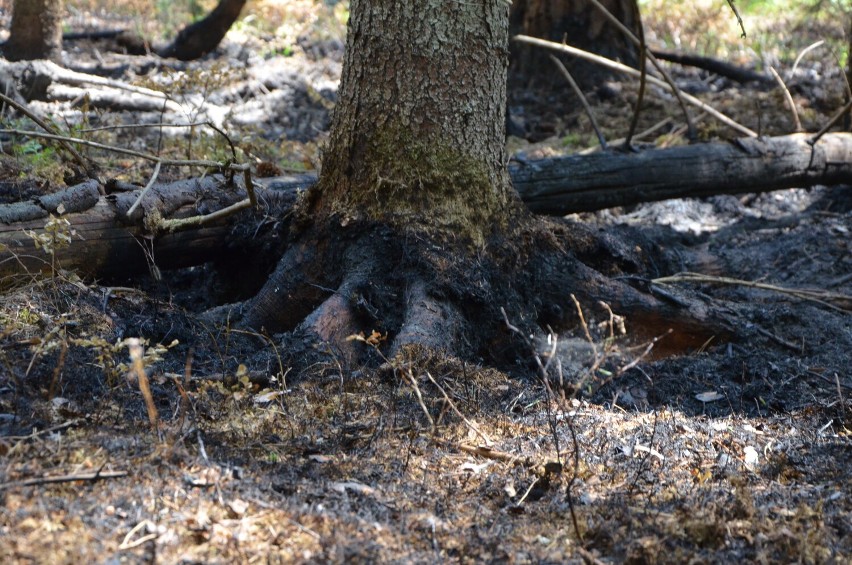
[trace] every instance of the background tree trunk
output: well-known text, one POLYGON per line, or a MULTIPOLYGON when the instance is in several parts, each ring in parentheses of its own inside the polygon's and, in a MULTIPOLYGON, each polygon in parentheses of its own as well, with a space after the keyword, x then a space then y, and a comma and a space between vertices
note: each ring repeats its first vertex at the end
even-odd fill
POLYGON ((170 45, 160 50, 158 54, 163 57, 174 57, 181 60, 193 60, 202 57, 216 48, 232 25, 238 18, 247 0, 221 0, 214 10, 203 19, 184 28, 170 45))
MULTIPOLYGON (((616 60, 633 67, 638 67, 638 48, 588 0, 513 0, 510 18, 510 36, 522 34, 557 42, 565 41, 570 45, 616 60)), ((576 107, 576 98, 562 75, 557 72, 548 51, 512 42, 509 75, 509 105, 514 113, 544 117, 540 122, 528 123, 527 128, 534 138, 544 138, 556 132, 547 114, 561 115, 576 107)), ((565 56, 559 56, 584 92, 593 91, 611 76, 610 72, 597 65, 565 56)), ((607 9, 637 36, 641 38, 641 23, 636 0, 599 0, 607 9)))
POLYGON ((62 0, 15 0, 14 5, 9 39, 3 46, 3 53, 6 58, 12 61, 38 59, 50 59, 56 61, 61 59, 62 40, 61 27, 64 9, 62 0))

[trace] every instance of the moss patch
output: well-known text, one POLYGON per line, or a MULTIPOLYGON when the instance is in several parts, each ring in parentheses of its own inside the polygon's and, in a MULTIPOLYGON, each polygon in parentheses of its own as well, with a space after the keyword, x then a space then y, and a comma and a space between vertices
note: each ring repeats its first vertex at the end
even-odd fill
POLYGON ((363 165, 361 174, 353 178, 327 177, 317 187, 325 193, 331 212, 346 217, 386 222, 399 228, 414 227, 436 233, 449 233, 455 238, 482 245, 492 229, 505 227, 508 219, 507 204, 508 185, 499 167, 492 171, 485 160, 469 154, 444 140, 414 137, 408 128, 390 126, 364 143, 364 152, 359 158, 363 165))

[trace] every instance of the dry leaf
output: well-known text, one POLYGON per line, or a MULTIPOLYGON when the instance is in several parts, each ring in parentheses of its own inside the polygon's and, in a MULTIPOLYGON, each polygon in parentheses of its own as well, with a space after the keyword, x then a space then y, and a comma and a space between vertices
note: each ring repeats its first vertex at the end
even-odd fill
POLYGON ((725 398, 724 395, 714 391, 710 391, 701 393, 695 395, 696 399, 704 403, 714 402, 725 398))

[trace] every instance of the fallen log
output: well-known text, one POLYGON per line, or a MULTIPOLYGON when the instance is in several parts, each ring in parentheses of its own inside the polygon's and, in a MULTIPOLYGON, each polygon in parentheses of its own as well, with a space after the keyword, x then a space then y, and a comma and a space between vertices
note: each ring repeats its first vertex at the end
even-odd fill
POLYGON ((516 189, 532 212, 539 214, 559 215, 675 198, 700 197, 722 194, 758 193, 789 188, 806 188, 818 185, 852 184, 852 133, 834 133, 825 135, 814 145, 810 145, 811 134, 801 134, 764 138, 743 138, 730 143, 711 143, 642 151, 637 153, 612 151, 542 160, 517 160, 510 165, 510 172, 516 189))
MULTIPOLYGON (((181 231, 153 233, 158 218, 176 219, 209 214, 243 200, 247 194, 237 178, 234 185, 214 176, 154 186, 131 217, 126 214, 141 191, 118 186, 99 187, 95 180, 33 201, 0 206, 0 277, 29 272, 50 271, 53 258, 36 248, 34 237, 44 234, 49 214, 62 215, 75 232, 69 246, 54 253, 59 266, 95 278, 143 273, 154 263, 160 270, 202 264, 232 249, 248 257, 251 250, 259 252, 263 236, 258 227, 275 225, 275 234, 286 234, 287 214, 300 194, 317 180, 312 173, 265 179, 255 179, 260 210, 242 212, 181 231), (99 198, 101 188, 109 194, 99 198)), ((801 134, 779 137, 649 150, 636 153, 609 152, 536 160, 514 159, 509 168, 517 191, 533 213, 559 215, 672 198, 760 192, 795 187, 852 183, 852 133, 832 133, 810 146, 809 136, 801 134)))
POLYGON ((0 278, 21 274, 50 273, 54 267, 77 272, 89 278, 104 278, 136 275, 144 272, 198 265, 222 257, 229 252, 248 256, 250 247, 257 251, 271 244, 262 237, 272 230, 277 234, 286 233, 288 211, 293 207, 299 191, 297 187, 287 190, 258 190, 259 209, 254 212, 248 210, 185 230, 153 234, 152 230, 160 218, 177 219, 209 214, 245 199, 245 188, 238 181, 231 185, 218 176, 201 178, 156 185, 146 194, 138 208, 128 217, 127 213, 140 194, 141 186, 132 191, 123 186, 106 186, 107 195, 100 197, 97 181, 89 181, 58 193, 40 197, 30 202, 22 202, 0 206, 0 278), (45 252, 37 240, 46 236, 50 215, 68 220, 69 244, 57 247, 53 253, 45 252))

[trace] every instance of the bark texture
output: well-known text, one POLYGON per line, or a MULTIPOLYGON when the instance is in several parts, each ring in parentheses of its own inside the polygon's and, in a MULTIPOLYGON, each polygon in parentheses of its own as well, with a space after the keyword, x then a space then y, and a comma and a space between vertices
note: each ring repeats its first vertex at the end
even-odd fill
MULTIPOLYGON (((294 240, 266 284, 242 313, 240 325, 262 332, 289 332, 287 341, 324 344, 312 352, 330 352, 347 367, 437 349, 468 359, 484 359, 509 366, 518 361, 515 338, 506 329, 502 319, 517 321, 524 335, 540 334, 543 327, 563 328, 578 321, 571 294, 594 306, 602 302, 644 324, 648 332, 671 326, 687 344, 700 345, 710 337, 731 335, 729 317, 720 315, 701 301, 685 295, 670 304, 624 281, 641 280, 649 269, 658 269, 664 257, 652 257, 645 246, 629 246, 589 228, 535 219, 523 210, 509 187, 503 140, 509 4, 501 0, 450 2, 443 0, 353 0, 340 90, 320 179, 307 195, 294 240), (372 342, 364 348, 353 336, 372 342)), ((320 362, 305 347, 303 363, 320 362)))
POLYGON ((322 175, 314 197, 317 210, 350 219, 376 220, 401 225, 424 222, 452 229, 474 241, 482 241, 494 225, 505 225, 510 194, 504 151, 505 92, 507 56, 507 4, 496 1, 447 2, 443 0, 391 0, 379 2, 356 0, 352 1, 343 74, 329 144, 324 157, 322 175))
MULTIPOLYGON (((233 255, 241 260, 239 270, 243 275, 251 270, 252 258, 267 252, 276 244, 269 239, 264 243, 264 235, 273 237, 286 229, 287 215, 293 206, 302 183, 292 182, 287 190, 258 190, 262 214, 282 218, 273 224, 258 221, 259 216, 248 211, 178 231, 152 233, 152 228, 159 219, 172 220, 213 213, 246 197, 245 187, 229 185, 216 175, 153 186, 130 218, 127 213, 142 191, 137 187, 121 187, 103 197, 99 194, 110 186, 102 187, 94 180, 31 201, 0 205, 0 278, 51 271, 54 266, 73 271, 89 278, 127 277, 147 272, 153 265, 162 270, 195 265, 233 255), (73 234, 67 246, 60 246, 52 257, 35 245, 35 238, 45 237, 49 214, 68 220, 73 234)), ((274 263, 275 257, 270 257, 266 263, 274 263)))
POLYGON ((9 39, 3 46, 3 54, 7 59, 12 60, 50 59, 56 61, 61 60, 62 39, 61 28, 63 12, 63 0, 15 0, 13 10, 9 39))
POLYGON ((510 166, 513 181, 524 202, 533 213, 559 215, 675 198, 764 192, 789 188, 804 188, 819 185, 852 184, 852 135, 845 133, 825 134, 816 144, 811 144, 812 134, 800 134, 763 138, 742 138, 730 143, 710 143, 642 151, 635 153, 603 152, 586 155, 573 155, 546 160, 513 162, 510 166))

